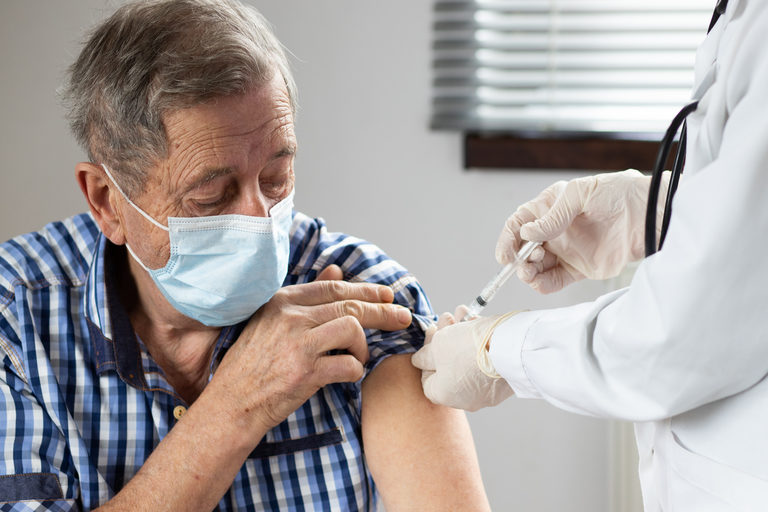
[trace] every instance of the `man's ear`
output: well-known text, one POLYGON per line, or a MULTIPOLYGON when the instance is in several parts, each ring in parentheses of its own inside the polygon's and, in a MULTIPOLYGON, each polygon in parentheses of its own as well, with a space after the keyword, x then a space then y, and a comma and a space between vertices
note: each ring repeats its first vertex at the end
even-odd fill
POLYGON ((121 245, 125 243, 123 224, 116 207, 119 200, 119 193, 109 180, 101 166, 88 162, 80 162, 75 167, 76 179, 88 203, 91 212, 100 229, 110 241, 117 245, 121 245))

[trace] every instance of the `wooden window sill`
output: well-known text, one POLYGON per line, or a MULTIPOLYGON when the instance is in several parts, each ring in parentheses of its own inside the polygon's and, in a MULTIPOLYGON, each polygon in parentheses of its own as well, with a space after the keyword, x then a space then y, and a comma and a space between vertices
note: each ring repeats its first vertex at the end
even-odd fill
POLYGON ((605 171, 612 171, 633 168, 643 171, 649 171, 654 165, 658 150, 659 141, 600 138, 592 136, 554 137, 526 137, 514 135, 484 135, 467 133, 464 142, 464 168, 527 169, 563 169, 605 171))

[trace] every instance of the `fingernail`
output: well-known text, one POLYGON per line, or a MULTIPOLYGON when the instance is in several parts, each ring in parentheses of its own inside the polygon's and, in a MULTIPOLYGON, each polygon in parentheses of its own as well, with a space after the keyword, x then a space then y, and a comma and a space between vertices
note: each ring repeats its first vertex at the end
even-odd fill
POLYGON ((410 324, 412 320, 412 316, 411 311, 401 306, 396 306, 396 317, 399 322, 406 324, 410 324))

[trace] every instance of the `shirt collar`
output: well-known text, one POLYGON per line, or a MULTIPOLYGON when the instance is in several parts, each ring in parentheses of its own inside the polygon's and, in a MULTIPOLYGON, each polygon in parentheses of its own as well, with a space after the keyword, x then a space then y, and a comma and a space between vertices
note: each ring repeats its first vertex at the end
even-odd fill
MULTIPOLYGON (((89 270, 86 293, 84 294, 86 319, 95 356, 96 371, 100 375, 110 370, 116 371, 120 378, 131 386, 142 389, 148 388, 142 356, 144 350, 131 325, 129 317, 119 299, 116 281, 116 277, 121 270, 118 262, 128 254, 124 247, 113 244, 101 233, 97 240, 93 259, 89 270)), ((211 376, 228 349, 240 335, 248 321, 223 328, 215 346, 210 369, 211 376)))
POLYGON ((109 370, 116 371, 123 381, 137 388, 147 388, 141 361, 141 350, 132 327, 127 313, 120 302, 115 282, 118 270, 119 258, 125 258, 125 249, 114 245, 101 233, 96 243, 96 248, 89 272, 86 291, 84 295, 86 316, 89 332, 95 355, 96 371, 100 375, 109 370))

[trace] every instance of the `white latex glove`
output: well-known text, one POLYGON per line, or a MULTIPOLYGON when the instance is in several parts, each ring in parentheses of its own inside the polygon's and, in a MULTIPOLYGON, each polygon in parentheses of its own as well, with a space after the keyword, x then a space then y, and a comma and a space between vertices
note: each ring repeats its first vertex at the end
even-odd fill
MULTIPOLYGON (((630 262, 644 258, 644 229, 650 178, 635 170, 622 171, 557 182, 546 189, 535 199, 519 207, 507 220, 496 245, 496 259, 502 264, 508 263, 523 244, 521 240, 544 242, 543 246, 535 250, 518 272, 518 277, 542 293, 551 293, 585 277, 592 279, 605 279, 616 276, 630 262)), ((665 171, 662 181, 657 219, 657 238, 660 231, 669 173, 665 171)))
MULTIPOLYGON (((424 347, 412 356, 412 364, 422 370, 422 385, 426 397, 433 402, 455 408, 471 411, 475 411, 481 408, 496 405, 512 395, 513 391, 504 379, 497 374, 490 363, 487 346, 494 328, 500 323, 515 313, 492 317, 480 317, 471 321, 457 323, 450 313, 446 313, 441 316, 437 326, 430 327, 424 347)), ((457 309, 457 319, 464 316, 457 309)))

